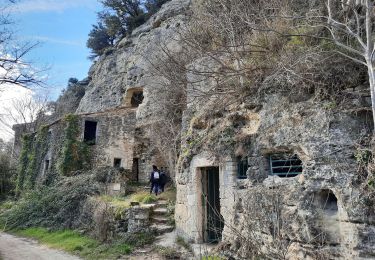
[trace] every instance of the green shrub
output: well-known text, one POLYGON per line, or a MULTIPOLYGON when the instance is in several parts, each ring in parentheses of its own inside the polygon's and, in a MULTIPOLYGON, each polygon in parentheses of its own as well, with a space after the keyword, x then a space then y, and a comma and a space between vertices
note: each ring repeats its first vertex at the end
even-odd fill
POLYGON ((87 197, 99 194, 100 186, 95 180, 94 176, 90 175, 81 175, 76 177, 65 178, 57 182, 55 185, 47 187, 45 186, 26 193, 18 202, 15 206, 0 215, 0 219, 2 223, 7 223, 6 229, 21 228, 25 228, 35 226, 40 226, 60 228, 70 228, 74 226, 77 221, 77 217, 80 215, 80 211, 87 197))
POLYGON ((155 196, 151 195, 148 195, 144 197, 142 201, 143 203, 147 204, 151 204, 157 201, 157 198, 155 196))

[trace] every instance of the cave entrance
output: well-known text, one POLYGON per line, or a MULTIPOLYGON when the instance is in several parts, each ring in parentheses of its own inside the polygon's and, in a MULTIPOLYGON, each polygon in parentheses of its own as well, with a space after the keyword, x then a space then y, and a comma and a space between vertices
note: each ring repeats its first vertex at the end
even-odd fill
POLYGON ((325 214, 330 215, 335 215, 338 211, 338 202, 337 198, 331 190, 327 189, 323 189, 317 194, 315 203, 316 205, 317 206, 322 209, 325 214))
POLYGON ((94 145, 96 142, 97 123, 98 122, 92 121, 85 121, 84 132, 84 142, 88 143, 86 144, 94 145))
POLYGON ((202 173, 202 194, 203 220, 203 233, 204 242, 211 243, 216 243, 221 241, 223 228, 224 226, 223 218, 220 211, 221 210, 220 203, 219 167, 206 167, 201 169, 202 173))

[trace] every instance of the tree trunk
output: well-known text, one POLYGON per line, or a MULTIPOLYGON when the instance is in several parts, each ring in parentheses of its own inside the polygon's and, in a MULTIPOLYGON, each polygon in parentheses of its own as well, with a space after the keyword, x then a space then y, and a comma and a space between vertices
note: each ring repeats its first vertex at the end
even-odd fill
POLYGON ((367 64, 368 70, 369 80, 371 96, 372 110, 373 122, 374 126, 373 129, 375 126, 375 73, 373 65, 371 61, 372 60, 367 60, 367 64))

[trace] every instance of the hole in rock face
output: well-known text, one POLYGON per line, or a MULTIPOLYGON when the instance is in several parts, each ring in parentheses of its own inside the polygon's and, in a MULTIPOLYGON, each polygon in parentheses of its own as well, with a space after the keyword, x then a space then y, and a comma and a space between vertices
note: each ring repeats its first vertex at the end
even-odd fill
POLYGON ((337 198, 332 191, 328 189, 323 189, 325 190, 321 190, 317 195, 316 202, 315 204, 325 212, 330 215, 333 215, 337 213, 338 209, 338 202, 337 198))
POLYGON ((133 93, 131 100, 131 106, 133 107, 137 107, 141 104, 142 104, 144 98, 143 91, 137 91, 133 93))
POLYGON ((121 166, 121 159, 119 158, 114 158, 114 161, 113 166, 117 168, 120 168, 121 166))

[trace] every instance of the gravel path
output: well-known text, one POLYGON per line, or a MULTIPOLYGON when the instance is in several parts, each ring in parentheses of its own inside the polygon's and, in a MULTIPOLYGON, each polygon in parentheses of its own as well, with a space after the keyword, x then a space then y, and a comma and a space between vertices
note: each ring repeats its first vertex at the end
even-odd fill
POLYGON ((0 259, 7 260, 70 260, 80 260, 80 258, 68 254, 57 250, 51 249, 45 246, 39 244, 36 241, 24 238, 17 237, 9 234, 4 233, 0 233, 0 259))

